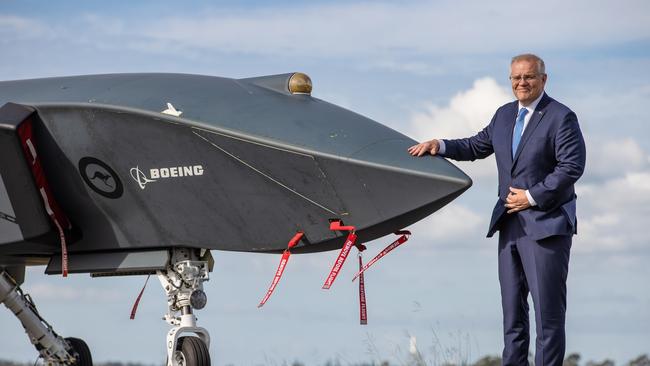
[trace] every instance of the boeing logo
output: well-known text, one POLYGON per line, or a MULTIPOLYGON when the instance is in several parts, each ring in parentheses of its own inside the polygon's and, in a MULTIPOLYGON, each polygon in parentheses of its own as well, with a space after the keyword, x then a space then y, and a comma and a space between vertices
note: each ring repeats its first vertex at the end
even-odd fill
POLYGON ((145 186, 149 183, 158 181, 160 179, 196 176, 201 176, 204 172, 202 165, 195 165, 191 166, 184 166, 160 168, 150 168, 148 177, 147 174, 137 166, 130 169, 130 174, 136 183, 137 182, 141 189, 145 189, 145 186))

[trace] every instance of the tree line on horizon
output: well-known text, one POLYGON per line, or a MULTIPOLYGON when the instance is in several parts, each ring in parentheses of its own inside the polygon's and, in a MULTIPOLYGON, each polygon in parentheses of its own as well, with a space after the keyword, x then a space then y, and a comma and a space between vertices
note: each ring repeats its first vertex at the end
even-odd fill
MULTIPOLYGON (((340 360, 328 361, 321 366, 501 366, 501 357, 497 356, 485 356, 473 363, 468 362, 452 363, 447 362, 439 363, 435 363, 427 362, 417 355, 406 362, 395 364, 387 361, 379 362, 357 363, 341 362, 340 360)), ((616 366, 615 362, 609 358, 602 361, 594 361, 590 360, 585 363, 581 363, 581 356, 577 353, 570 353, 563 362, 563 366, 616 366)), ((94 366, 165 366, 163 365, 126 362, 116 362, 111 361, 105 362, 94 363, 94 366)), ((621 366, 650 366, 650 357, 646 354, 642 354, 621 366)), ((281 362, 274 362, 270 365, 258 364, 261 366, 308 366, 308 364, 298 361, 289 362, 283 361, 281 362)), ((34 366, 41 363, 24 363, 0 359, 0 366, 34 366)), ((530 359, 530 365, 534 366, 534 362, 530 359)), ((237 366, 234 364, 230 364, 226 366, 237 366)))
MULTIPOLYGON (((340 360, 328 361, 321 366, 501 366, 501 357, 497 356, 485 356, 473 363, 466 362, 454 363, 445 362, 436 364, 426 361, 416 355, 409 360, 397 364, 386 361, 380 362, 351 363, 347 362, 342 363, 340 360)), ((601 361, 588 361, 582 364, 580 361, 582 357, 577 353, 571 353, 565 358, 563 366, 616 366, 615 362, 609 359, 601 361)), ((151 364, 128 362, 96 362, 94 366, 165 366, 163 365, 151 364)), ((650 366, 650 357, 646 354, 642 354, 621 366, 650 366)), ((0 366, 33 366, 39 363, 24 363, 0 359, 0 366)), ((308 366, 307 364, 299 361, 288 362, 283 360, 282 362, 272 362, 272 366, 308 366)), ((534 366, 532 359, 529 365, 534 366)), ((237 366, 234 364, 230 364, 226 366, 237 366)), ((259 366, 270 366, 261 364, 259 366)))

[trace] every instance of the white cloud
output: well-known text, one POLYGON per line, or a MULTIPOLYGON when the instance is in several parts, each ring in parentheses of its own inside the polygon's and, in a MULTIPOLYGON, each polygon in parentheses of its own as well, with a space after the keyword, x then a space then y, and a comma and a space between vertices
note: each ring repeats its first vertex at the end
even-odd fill
POLYGON ((588 143, 587 150, 587 168, 586 177, 590 178, 609 179, 622 176, 628 172, 641 171, 650 166, 648 154, 644 151, 636 140, 630 137, 621 139, 611 139, 596 137, 592 138, 587 138, 588 143))
POLYGON ((598 91, 575 100, 575 105, 585 136, 587 148, 587 161, 585 173, 576 186, 578 197, 578 229, 579 233, 574 242, 574 250, 581 252, 603 252, 609 255, 609 259, 618 254, 633 256, 637 253, 647 253, 648 247, 647 221, 650 216, 650 156, 646 136, 648 131, 643 110, 637 107, 650 95, 649 85, 630 87, 623 93, 598 91))
POLYGON ((396 72, 404 72, 415 75, 422 76, 433 76, 445 74, 446 70, 434 62, 405 61, 403 60, 386 58, 382 58, 367 65, 361 65, 371 69, 378 69, 396 72))
MULTIPOLYGON (((227 52, 290 56, 296 55, 345 58, 372 55, 378 66, 406 68, 416 73, 436 72, 435 68, 412 60, 414 56, 423 56, 427 59, 434 55, 479 53, 510 52, 514 45, 531 45, 538 49, 543 48, 581 47, 645 39, 650 32, 650 10, 647 1, 627 1, 625 7, 614 3, 595 6, 585 0, 567 3, 559 0, 552 0, 532 13, 528 5, 513 1, 496 8, 493 3, 480 1, 465 3, 462 11, 444 2, 421 1, 405 3, 365 2, 353 4, 337 4, 232 9, 213 7, 177 12, 172 17, 155 13, 132 13, 130 17, 90 14, 80 17, 77 25, 59 24, 55 27, 60 31, 67 29, 84 29, 84 32, 67 32, 67 36, 73 40, 80 38, 106 42, 116 38, 129 39, 139 45, 141 40, 167 45, 174 49, 196 48, 227 52), (529 29, 544 29, 544 37, 536 37, 532 45, 529 29), (581 26, 575 27, 575 14, 580 14, 581 26), (401 60, 395 60, 394 55, 402 55, 401 60)), ((0 18, 0 27, 7 25, 17 30, 33 29, 32 21, 24 18, 6 16, 0 18)), ((47 24, 56 24, 57 19, 46 19, 47 24)))
POLYGON ((649 243, 647 231, 647 222, 650 215, 650 169, 643 172, 629 173, 616 177, 600 184, 577 185, 577 192, 579 199, 578 226, 579 232, 574 245, 574 250, 586 252, 602 251, 613 252, 632 252, 640 250, 646 250, 649 243))
POLYGON ((0 29, 4 30, 25 31, 33 28, 38 25, 38 22, 27 18, 16 16, 11 16, 0 15, 0 29))
POLYGON ((487 213, 478 213, 462 205, 455 203, 451 203, 443 208, 439 211, 409 228, 414 234, 415 240, 427 243, 425 247, 420 247, 421 250, 427 251, 438 247, 450 245, 467 247, 462 243, 467 243, 469 247, 475 245, 478 238, 484 237, 484 231, 487 227, 487 213))
POLYGON ((475 134, 487 125, 498 107, 513 99, 512 95, 504 88, 499 85, 493 78, 485 77, 475 81, 469 90, 460 92, 453 97, 448 106, 441 107, 434 104, 427 105, 424 112, 415 113, 407 130, 410 134, 417 136, 438 136, 446 138, 458 138, 467 137, 475 134))
POLYGON ((48 35, 48 30, 46 25, 39 21, 32 19, 23 17, 8 15, 0 15, 0 36, 6 37, 10 37, 13 41, 43 37, 48 35))
POLYGON ((530 33, 523 31, 512 31, 518 27, 529 29, 544 29, 545 35, 535 42, 556 47, 563 45, 580 45, 592 40, 602 44, 607 42, 642 39, 650 32, 650 20, 647 3, 642 1, 628 2, 624 8, 613 4, 611 10, 619 16, 613 17, 603 6, 595 7, 587 1, 567 3, 555 0, 536 10, 534 16, 522 17, 521 13, 530 14, 530 8, 517 2, 497 8, 490 2, 474 1, 466 5, 462 12, 441 2, 418 2, 399 4, 370 2, 353 4, 315 5, 309 6, 242 11, 215 10, 214 14, 206 13, 202 18, 178 16, 145 22, 143 29, 134 28, 153 39, 163 38, 198 47, 211 47, 231 51, 274 54, 295 52, 316 55, 347 54, 345 55, 393 53, 404 50, 430 54, 445 52, 465 52, 469 49, 476 52, 510 49, 512 44, 530 44, 530 33), (491 20, 489 26, 476 28, 472 19, 484 20, 487 15, 491 20), (575 14, 581 14, 581 27, 575 27, 575 14), (559 12, 554 9, 561 6, 563 11, 559 12))
MULTIPOLYGON (((460 138, 472 136, 487 126, 497 108, 513 99, 512 95, 492 78, 486 77, 475 81, 471 89, 457 93, 446 107, 433 104, 426 105, 424 111, 414 113, 404 132, 420 141, 435 138, 460 138)), ((493 155, 492 156, 484 160, 469 163, 457 162, 458 166, 474 178, 494 178, 496 174, 496 167, 493 155)))
MULTIPOLYGON (((639 85, 635 83, 628 86, 626 81, 624 89, 606 82, 594 88, 595 90, 584 90, 568 91, 567 96, 568 105, 577 113, 583 132, 587 138, 588 153, 598 150, 604 151, 603 144, 608 141, 633 137, 638 138, 650 133, 644 108, 639 107, 645 104, 650 97, 650 83, 646 82, 639 85)), ((614 156, 618 153, 618 146, 607 145, 616 149, 607 151, 614 156)), ((634 66, 626 65, 625 67, 634 69, 634 66)), ((650 145, 644 144, 647 149, 650 145)))

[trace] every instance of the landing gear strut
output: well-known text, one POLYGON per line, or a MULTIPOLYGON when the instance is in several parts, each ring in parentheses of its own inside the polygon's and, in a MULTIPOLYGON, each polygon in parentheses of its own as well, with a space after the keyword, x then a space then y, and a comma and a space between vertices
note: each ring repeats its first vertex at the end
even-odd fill
POLYGON ((63 338, 54 331, 51 325, 44 320, 38 312, 30 296, 24 293, 15 281, 8 273, 3 271, 0 275, 0 303, 4 303, 7 308, 12 311, 21 322, 31 342, 38 351, 45 364, 49 366, 69 365, 84 366, 92 366, 92 359, 89 348, 83 340, 75 338, 63 338))
POLYGON ((171 263, 164 271, 157 271, 158 277, 167 295, 168 305, 168 310, 163 319, 173 327, 168 333, 166 341, 167 357, 167 366, 210 366, 210 358, 209 351, 210 337, 207 330, 196 325, 197 319, 193 313, 193 309, 202 309, 207 304, 207 297, 203 289, 203 282, 209 280, 209 252, 202 253, 198 250, 181 248, 172 250, 171 263), (183 334, 192 334, 189 336, 180 336, 183 334))

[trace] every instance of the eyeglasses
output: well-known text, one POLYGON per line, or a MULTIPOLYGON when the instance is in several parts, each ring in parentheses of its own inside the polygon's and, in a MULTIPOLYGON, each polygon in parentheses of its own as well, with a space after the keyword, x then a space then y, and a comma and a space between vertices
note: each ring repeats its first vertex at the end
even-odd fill
POLYGON ((518 75, 512 76, 514 75, 509 76, 509 80, 510 79, 512 83, 517 83, 522 81, 529 82, 530 82, 539 78, 538 77, 542 75, 543 74, 529 74, 525 75, 518 75))

